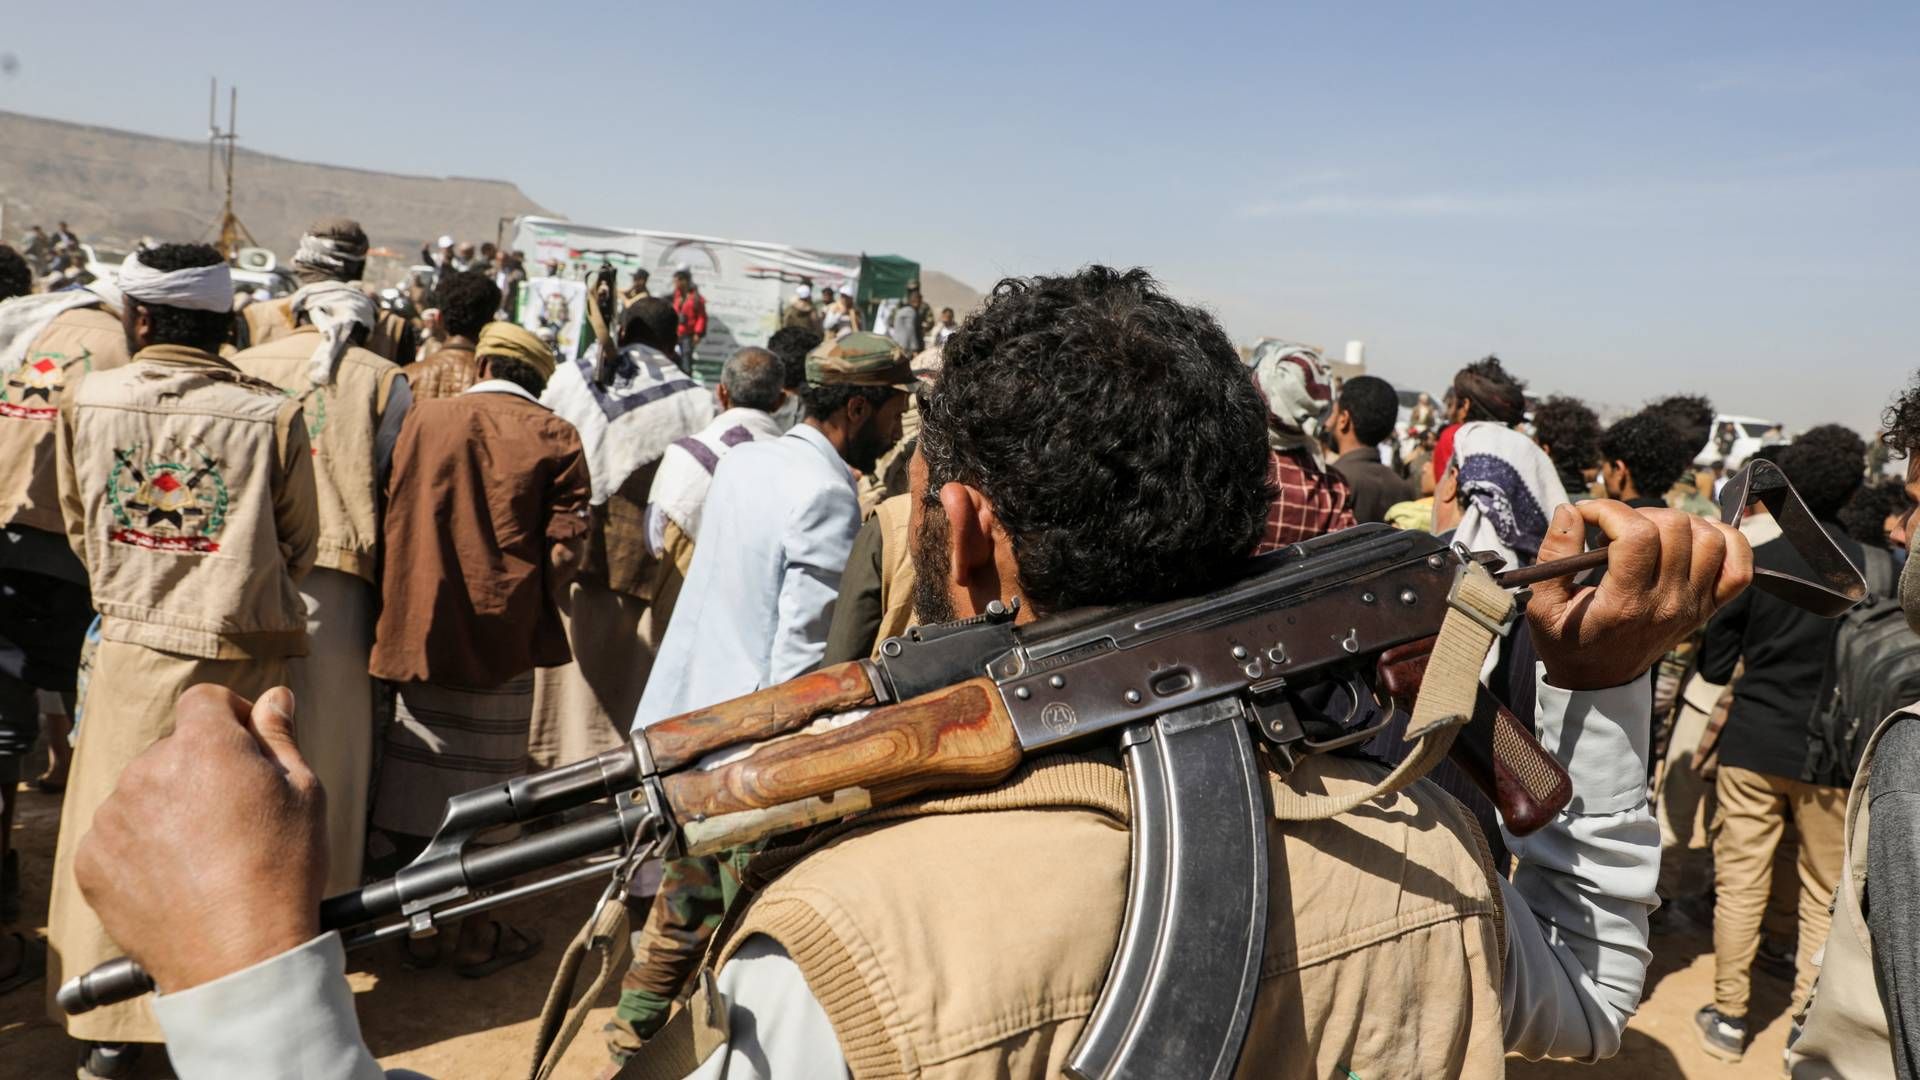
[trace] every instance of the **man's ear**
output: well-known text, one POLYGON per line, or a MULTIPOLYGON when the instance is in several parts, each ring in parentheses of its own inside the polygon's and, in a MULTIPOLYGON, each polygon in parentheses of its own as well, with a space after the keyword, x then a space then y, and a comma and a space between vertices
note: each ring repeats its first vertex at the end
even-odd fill
POLYGON ((848 423, 849 429, 858 428, 873 412, 873 403, 863 395, 856 395, 848 400, 845 407, 845 413, 848 423))
POLYGON ((951 584, 964 586, 983 569, 990 570, 994 562, 994 520, 991 506, 981 492, 964 484, 954 482, 943 485, 939 493, 939 503, 948 523, 949 558, 948 562, 951 584))

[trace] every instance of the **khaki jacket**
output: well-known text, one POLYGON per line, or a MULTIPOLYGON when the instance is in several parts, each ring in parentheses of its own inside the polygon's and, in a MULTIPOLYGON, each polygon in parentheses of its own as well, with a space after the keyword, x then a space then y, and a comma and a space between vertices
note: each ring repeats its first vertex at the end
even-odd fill
POLYGON ((190 348, 164 345, 143 349, 129 365, 86 377, 63 402, 57 436, 59 495, 69 542, 87 568, 104 638, 186 656, 223 659, 305 655, 306 609, 295 583, 314 562, 319 529, 314 473, 301 407, 272 385, 247 377, 219 358, 190 348))
MULTIPOLYGON (((274 342, 294 333, 296 329, 291 306, 291 295, 264 302, 249 305, 242 313, 248 332, 247 342, 250 348, 274 342)), ((401 364, 413 363, 414 356, 400 356, 402 344, 411 337, 406 319, 390 311, 378 311, 376 315, 376 322, 364 345, 366 349, 387 360, 401 364)))
POLYGON ((401 377, 400 367, 364 348, 349 347, 336 366, 333 382, 316 388, 309 381, 310 358, 321 340, 317 329, 309 324, 269 343, 254 346, 237 354, 231 362, 244 373, 273 384, 302 406, 314 463, 320 526, 316 564, 377 583, 380 493, 376 465, 376 439, 395 381, 401 377))
MULTIPOLYGON (((1053 756, 1029 763, 1007 783, 983 792, 942 795, 880 811, 817 835, 802 848, 770 852, 748 869, 751 900, 736 906, 709 957, 715 970, 751 935, 766 934, 786 949, 824 1010, 854 1077, 1000 1078, 1058 1076, 1102 989, 1124 916, 1129 862, 1128 799, 1124 774, 1112 759, 1053 756)), ((1273 881, 1262 977, 1236 1075, 1263 1078, 1498 1076, 1504 1069, 1499 988, 1505 938, 1503 912, 1484 840, 1469 815, 1430 782, 1425 781, 1330 820, 1269 824, 1273 881)), ((1325 755, 1306 759, 1289 778, 1268 780, 1275 800, 1366 788, 1386 773, 1377 763, 1325 755)))
POLYGON ((58 535, 64 532, 55 467, 55 433, 59 412, 69 389, 86 373, 117 368, 128 362, 126 338, 117 312, 103 306, 70 309, 57 315, 28 347, 22 365, 0 385, 0 524, 22 525, 58 535))

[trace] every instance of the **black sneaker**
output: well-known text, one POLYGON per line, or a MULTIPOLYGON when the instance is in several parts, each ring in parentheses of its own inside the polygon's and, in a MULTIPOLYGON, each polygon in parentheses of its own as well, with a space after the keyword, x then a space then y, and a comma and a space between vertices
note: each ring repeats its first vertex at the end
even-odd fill
POLYGON ((79 1080, 124 1080, 132 1075, 142 1049, 142 1044, 126 1043, 102 1043, 95 1042, 84 1044, 82 1059, 76 1075, 79 1080))
POLYGON ((1747 1034, 1744 1018, 1728 1018, 1711 1004, 1700 1009, 1695 1016, 1695 1025, 1701 1047, 1708 1055, 1727 1063, 1739 1063, 1743 1057, 1747 1034))

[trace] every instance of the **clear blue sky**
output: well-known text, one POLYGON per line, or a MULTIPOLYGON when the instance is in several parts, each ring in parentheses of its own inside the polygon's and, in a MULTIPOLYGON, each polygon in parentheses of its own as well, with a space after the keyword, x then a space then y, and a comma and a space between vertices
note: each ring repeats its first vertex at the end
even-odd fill
POLYGON ((487 3, 337 4, 304 19, 241 4, 8 4, 0 43, 22 66, 0 82, 0 108, 190 138, 200 137, 208 74, 240 85, 245 145, 302 159, 419 173, 501 177, 574 219, 912 256, 974 284, 1095 261, 1149 266, 1182 295, 1209 305, 1241 341, 1269 333, 1328 346, 1365 339, 1372 368, 1391 379, 1436 390, 1461 362, 1495 350, 1535 386, 1624 405, 1680 389, 1710 392, 1725 411, 1870 427, 1881 403, 1919 362, 1920 6, 1888 4, 1329 5, 1056 5, 487 3))

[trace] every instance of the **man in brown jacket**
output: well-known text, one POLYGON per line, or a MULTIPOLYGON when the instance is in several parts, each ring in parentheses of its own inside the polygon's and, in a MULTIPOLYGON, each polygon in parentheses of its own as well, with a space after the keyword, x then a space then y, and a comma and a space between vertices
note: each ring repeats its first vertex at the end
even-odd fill
POLYGON ((378 600, 380 516, 392 451, 411 402, 408 381, 398 366, 364 346, 380 330, 380 313, 358 285, 324 278, 304 286, 289 298, 292 331, 237 353, 231 360, 238 369, 272 384, 303 405, 316 475, 320 529, 316 566, 301 583, 311 649, 294 667, 292 687, 298 701, 328 700, 330 721, 300 729, 300 747, 328 792, 329 894, 345 891, 360 884, 375 735, 375 689, 368 667, 378 600))
MULTIPOLYGON (((588 532, 590 487, 585 455, 575 428, 539 403, 539 394, 556 367, 551 349, 517 324, 496 321, 477 335, 478 381, 460 395, 415 403, 395 447, 384 529, 383 603, 370 664, 372 675, 398 684, 394 722, 386 732, 367 857, 385 872, 420 853, 436 827, 449 796, 526 771, 535 668, 566 664, 571 654, 556 602, 578 560, 588 532)), ((482 975, 532 954, 538 939, 489 919, 462 925, 454 956, 465 974, 482 975)))
MULTIPOLYGON (((312 459, 301 405, 268 384, 249 378, 215 354, 231 327, 232 286, 225 259, 211 246, 168 244, 130 255, 121 271, 122 326, 131 364, 89 374, 66 393, 56 430, 59 501, 67 540, 87 571, 102 638, 79 709, 83 718, 62 811, 49 913, 50 986, 121 953, 75 886, 73 851, 127 763, 172 729, 172 703, 191 684, 214 683, 251 697, 288 680, 288 661, 307 652, 305 612, 296 583, 313 563, 319 534, 312 459)), ((162 1037, 146 1002, 131 1002, 72 1018, 49 1005, 73 1037, 91 1042, 81 1076, 120 1077, 132 1053, 122 1045, 158 1042, 162 1037)))
MULTIPOLYGON (((79 655, 85 630, 93 617, 85 569, 66 542, 54 466, 56 419, 69 387, 88 371, 106 371, 125 364, 129 356, 117 309, 96 293, 82 290, 9 299, 0 305, 0 928, 17 920, 20 901, 19 855, 11 847, 16 785, 42 725, 39 690, 62 696, 65 713, 71 716, 79 655)), ((43 947, 28 934, 0 931, 0 994, 31 981, 42 966, 43 947)), ((65 725, 47 725, 52 760, 66 761, 65 725)), ((43 790, 58 791, 59 769, 54 765, 42 782, 43 790)), ((25 292, 25 281, 6 286, 25 292)))
MULTIPOLYGON (((294 276, 304 286, 320 282, 352 283, 358 291, 367 291, 361 281, 369 248, 369 240, 358 221, 341 218, 317 221, 309 226, 291 260, 294 276)), ((294 333, 299 325, 291 296, 248 305, 241 314, 239 348, 264 345, 294 333)), ((391 312, 376 311, 374 324, 360 345, 378 356, 397 363, 411 363, 418 348, 417 336, 407 318, 391 312)))
POLYGON ((409 365, 406 370, 416 399, 448 397, 462 393, 484 377, 475 351, 477 335, 494 318, 501 300, 500 288, 485 274, 471 271, 446 273, 435 288, 434 299, 446 338, 428 359, 409 365))

